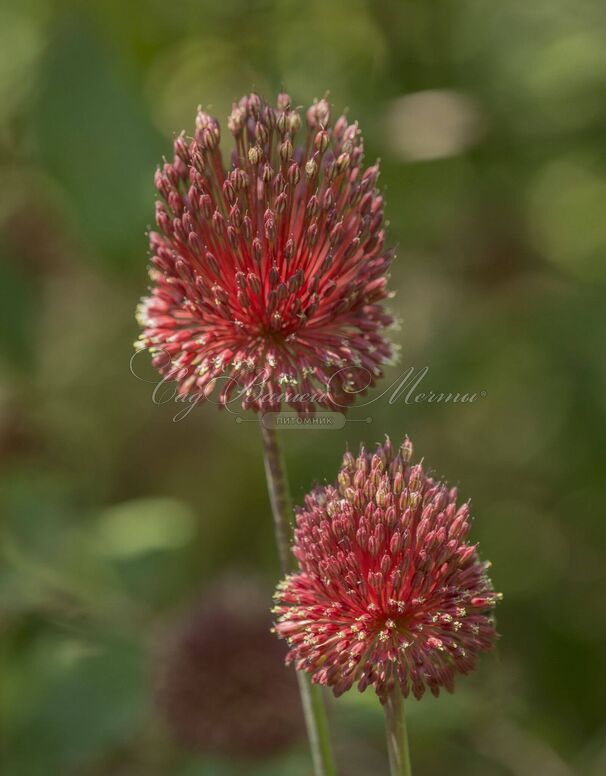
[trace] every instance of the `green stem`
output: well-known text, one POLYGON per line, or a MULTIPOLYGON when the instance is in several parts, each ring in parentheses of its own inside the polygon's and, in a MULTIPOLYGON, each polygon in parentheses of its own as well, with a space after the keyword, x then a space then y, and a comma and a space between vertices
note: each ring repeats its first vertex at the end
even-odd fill
POLYGON ((389 694, 384 705, 386 731, 389 762, 391 776, 412 776, 408 738, 404 710, 404 700, 400 688, 396 687, 389 694))
MULTIPOLYGON (((280 564, 283 575, 294 571, 294 557, 290 551, 291 529, 290 520, 292 512, 287 476, 280 448, 275 430, 267 428, 261 423, 266 476, 268 489, 274 521, 274 526, 280 564)), ((307 732, 314 768, 315 776, 337 776, 333 758, 321 688, 312 684, 307 674, 300 672, 296 672, 307 732)))
POLYGON ((266 428, 261 422, 264 456, 267 484, 274 522, 274 527, 280 564, 283 575, 294 571, 294 559, 290 551, 290 541, 291 529, 290 525, 291 507, 288 481, 281 451, 275 430, 266 428))

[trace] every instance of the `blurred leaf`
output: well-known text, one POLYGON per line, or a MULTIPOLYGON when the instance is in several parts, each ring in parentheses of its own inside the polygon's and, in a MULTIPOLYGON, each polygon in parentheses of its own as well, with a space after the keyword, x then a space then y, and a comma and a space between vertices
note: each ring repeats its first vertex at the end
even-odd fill
POLYGON ((119 504, 105 511, 98 520, 98 540, 101 551, 118 558, 127 558, 143 554, 156 550, 171 550, 186 545, 195 533, 196 519, 191 509, 180 501, 163 498, 145 498, 119 504))
POLYGON ((44 0, 23 0, 19 3, 4 3, 0 5, 0 124, 13 117, 17 110, 22 108, 34 85, 34 66, 43 48, 44 42, 44 30, 50 13, 44 0))
POLYGON ((104 44, 95 28, 77 16, 60 25, 48 52, 35 115, 35 132, 43 161, 63 185, 70 196, 75 218, 95 247, 117 266, 123 266, 129 261, 144 263, 144 229, 153 216, 153 172, 165 146, 153 130, 144 112, 140 98, 120 72, 110 50, 104 44))
POLYGON ((12 697, 20 708, 12 710, 5 754, 5 764, 11 776, 35 776, 52 773, 64 773, 79 761, 95 757, 105 750, 121 746, 132 736, 142 717, 145 696, 142 655, 128 643, 112 642, 97 645, 55 636, 46 636, 37 641, 24 653, 16 657, 16 671, 11 678, 12 689, 8 697, 12 697))
POLYGON ((0 355, 10 363, 21 368, 30 366, 34 353, 35 340, 33 335, 40 311, 40 295, 37 283, 20 268, 17 260, 5 251, 0 243, 0 286, 3 292, 2 301, 0 305, 0 355))
POLYGON ((574 160, 564 158, 553 161, 540 170, 531 186, 529 214, 532 220, 532 227, 537 246, 547 257, 577 277, 589 281, 603 278, 605 274, 603 257, 606 249, 606 235, 603 218, 606 207, 606 178, 598 172, 593 160, 588 164, 581 164, 574 160))

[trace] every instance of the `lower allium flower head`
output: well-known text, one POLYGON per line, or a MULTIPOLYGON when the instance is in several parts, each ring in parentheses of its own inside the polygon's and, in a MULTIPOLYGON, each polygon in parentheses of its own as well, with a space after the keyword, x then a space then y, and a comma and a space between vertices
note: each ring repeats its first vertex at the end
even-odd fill
POLYGON ((156 695, 159 708, 175 738, 182 746, 195 751, 253 758, 276 754, 300 740, 304 728, 295 676, 284 665, 285 650, 270 633, 271 622, 267 609, 265 593, 247 580, 237 579, 227 581, 206 595, 204 601, 181 621, 166 630, 156 665, 156 695))
POLYGON ((301 116, 286 93, 280 95, 275 109, 254 93, 235 103, 227 124, 236 141, 229 168, 225 170, 220 148, 219 121, 199 110, 193 139, 181 134, 174 142, 174 159, 157 171, 156 231, 150 233, 152 289, 139 307, 138 318, 143 330, 137 347, 150 350, 163 376, 178 383, 180 393, 208 397, 217 386, 220 405, 235 400, 256 411, 278 410, 283 402, 304 413, 318 405, 336 410, 351 403, 356 394, 373 385, 393 351, 383 332, 392 321, 379 304, 387 297, 386 273, 393 255, 384 248, 383 200, 376 187, 378 166, 363 169, 363 142, 357 123, 350 124, 343 115, 332 125, 327 100, 317 102, 306 112, 307 136, 301 138, 301 116))
POLYGON ((475 546, 467 542, 470 521, 468 504, 457 505, 457 491, 429 476, 421 464, 410 465, 412 446, 408 439, 395 451, 389 440, 372 455, 363 449, 357 458, 346 452, 336 486, 319 487, 306 497, 304 507, 297 510, 294 551, 301 571, 284 579, 276 594, 277 634, 289 642, 288 662, 294 662, 297 669, 311 672, 313 681, 330 686, 338 696, 356 683, 361 691, 372 684, 383 703, 390 690, 398 685, 406 697, 410 690, 419 699, 428 687, 436 697, 441 687, 453 692, 455 673, 470 673, 480 652, 493 648, 497 636, 490 613, 499 598, 485 572, 489 564, 480 562, 475 546))

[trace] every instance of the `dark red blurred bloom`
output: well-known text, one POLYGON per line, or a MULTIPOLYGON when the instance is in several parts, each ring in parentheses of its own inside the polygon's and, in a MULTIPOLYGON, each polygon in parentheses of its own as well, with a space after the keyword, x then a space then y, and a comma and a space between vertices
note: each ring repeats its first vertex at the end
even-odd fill
POLYGON ((138 318, 143 330, 137 347, 150 349, 163 376, 178 381, 180 393, 207 397, 219 383, 221 404, 237 398, 244 407, 259 411, 278 410, 283 401, 303 413, 319 405, 333 410, 351 404, 356 394, 373 385, 393 351, 383 332, 392 321, 379 304, 386 296, 386 274, 392 255, 384 249, 383 200, 376 188, 378 166, 362 170, 363 142, 357 123, 349 124, 343 115, 332 128, 328 103, 322 99, 307 110, 307 137, 296 145, 302 119, 287 95, 281 94, 274 109, 254 93, 235 104, 227 123, 236 141, 229 170, 225 171, 220 150, 220 128, 216 119, 199 110, 193 140, 181 135, 174 141, 175 159, 156 172, 158 230, 150 233, 152 289, 139 307, 138 318))
POLYGON ((246 580, 237 579, 227 581, 208 593, 202 603, 181 622, 169 628, 163 639, 163 647, 156 666, 157 699, 159 707, 175 738, 185 747, 192 750, 253 758, 276 754, 299 740, 304 730, 295 675, 284 666, 284 650, 270 634, 271 622, 263 592, 246 580))
POLYGON ((399 450, 393 450, 389 440, 372 455, 363 449, 357 459, 347 452, 335 486, 319 487, 306 497, 305 506, 297 511, 294 551, 301 571, 288 577, 278 586, 277 633, 291 645, 287 661, 312 674, 314 682, 330 685, 337 696, 357 682, 361 691, 372 683, 382 702, 393 687, 399 685, 406 696, 411 688, 418 699, 428 687, 436 697, 441 686, 452 692, 456 672, 467 674, 473 669, 479 653, 493 647, 497 635, 489 613, 499 599, 486 574, 487 564, 480 562, 475 546, 468 543, 469 509, 466 503, 457 508, 457 492, 429 476, 421 464, 410 466, 412 447, 407 438, 399 450))

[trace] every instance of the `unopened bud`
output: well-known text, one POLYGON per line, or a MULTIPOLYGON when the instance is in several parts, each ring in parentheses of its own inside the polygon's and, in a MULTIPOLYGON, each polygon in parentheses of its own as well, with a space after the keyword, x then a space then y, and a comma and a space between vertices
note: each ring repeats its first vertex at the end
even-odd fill
POLYGON ((260 281, 258 276, 251 272, 249 272, 247 276, 247 281, 248 285, 253 292, 257 295, 260 293, 261 287, 260 281))
POLYGON ((342 153, 337 159, 336 165, 337 169, 340 174, 344 172, 349 168, 350 162, 350 157, 348 153, 342 153))
POLYGON ((220 235, 223 231, 224 227, 224 218, 222 214, 216 209, 212 217, 212 222, 213 228, 216 234, 220 235))
POLYGON ((270 165, 266 163, 263 168, 262 176, 263 180, 265 183, 269 183, 271 180, 273 175, 273 171, 270 165))
POLYGON ((288 172, 288 178, 291 185, 295 186, 299 183, 300 179, 300 171, 299 166, 295 163, 290 165, 288 172))
POLYGON ((289 109, 291 102, 290 95, 284 92, 278 93, 277 102, 277 106, 278 110, 285 111, 289 109))
POLYGON ((306 174, 309 179, 312 179, 316 177, 318 172, 318 166, 315 160, 311 159, 306 162, 305 170, 306 174))
POLYGON ((255 237, 252 243, 253 253, 255 260, 259 263, 261 262, 263 250, 261 240, 255 237))
POLYGON ((324 127, 328 126, 330 119, 330 107, 328 103, 325 99, 321 99, 310 107, 307 112, 307 122, 310 128, 320 127, 324 127))
POLYGON ((329 139, 328 134, 325 130, 320 130, 316 135, 314 139, 314 146, 320 153, 324 153, 327 148, 329 143, 329 139))
POLYGON ((287 242, 284 250, 284 254, 287 262, 291 260, 294 254, 295 250, 295 241, 291 236, 287 242))
POLYGON ((300 130, 301 126, 301 118, 298 112, 292 110, 288 115, 287 127, 290 133, 294 135, 300 130))
POLYGON ((256 146, 252 146, 248 151, 248 158, 250 163, 255 167, 259 162, 261 157, 261 153, 260 149, 256 146))
POLYGON ((413 446, 411 441, 407 436, 401 446, 400 451, 401 456, 404 463, 408 463, 411 459, 413 454, 413 446))
POLYGON ((266 125, 260 122, 258 122, 255 129, 255 133, 258 143, 262 146, 266 144, 269 138, 269 131, 266 125))
POLYGON ((280 158, 285 165, 291 158, 293 153, 293 145, 288 139, 281 144, 280 149, 280 158))
POLYGON ((223 194, 228 203, 232 206, 235 202, 237 197, 233 186, 229 180, 226 180, 223 184, 222 191, 223 189, 223 194))

